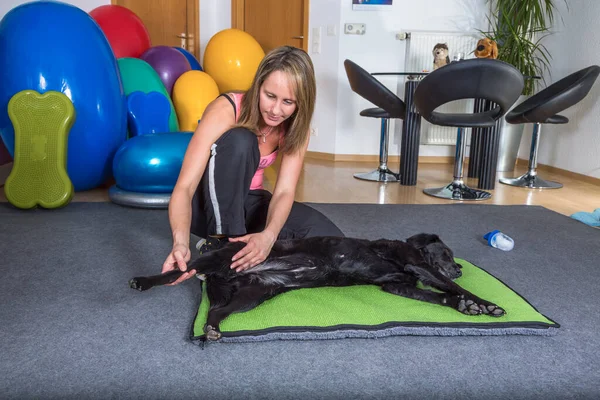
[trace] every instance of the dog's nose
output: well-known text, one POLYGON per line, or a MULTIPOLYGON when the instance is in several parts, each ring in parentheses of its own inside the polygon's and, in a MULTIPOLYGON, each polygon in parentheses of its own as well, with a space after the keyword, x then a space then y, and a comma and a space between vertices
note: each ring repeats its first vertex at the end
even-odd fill
POLYGON ((457 279, 461 277, 462 275, 462 271, 460 269, 456 269, 450 274, 452 275, 451 279, 457 279))
POLYGON ((484 45, 480 45, 477 47, 477 51, 482 51, 486 48, 485 47, 484 45))
POLYGON ((462 269, 461 271, 462 266, 460 264, 456 263, 455 264, 455 270, 457 277, 458 278, 462 276, 462 269))

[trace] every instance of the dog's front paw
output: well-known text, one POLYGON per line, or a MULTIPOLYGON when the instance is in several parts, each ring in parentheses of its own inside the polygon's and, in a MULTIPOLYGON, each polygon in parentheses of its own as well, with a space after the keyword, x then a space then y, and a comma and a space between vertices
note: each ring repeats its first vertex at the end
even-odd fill
POLYGON ((457 296, 456 309, 460 312, 467 315, 479 315, 483 313, 483 311, 477 303, 471 299, 466 299, 464 295, 459 295, 461 296, 457 296))
POLYGON ((483 301, 479 302, 479 306, 481 309, 483 314, 485 314, 494 317, 498 317, 502 316, 506 314, 505 310, 498 306, 492 303, 491 303, 483 301))
POLYGON ((469 298, 462 295, 454 296, 452 303, 459 312, 468 315, 479 315, 483 314, 495 317, 499 317, 506 314, 505 310, 494 304, 476 297, 469 298))
POLYGON ((206 325, 205 329, 206 337, 209 341, 215 341, 220 339, 222 335, 221 334, 218 330, 218 329, 213 327, 210 325, 206 325))

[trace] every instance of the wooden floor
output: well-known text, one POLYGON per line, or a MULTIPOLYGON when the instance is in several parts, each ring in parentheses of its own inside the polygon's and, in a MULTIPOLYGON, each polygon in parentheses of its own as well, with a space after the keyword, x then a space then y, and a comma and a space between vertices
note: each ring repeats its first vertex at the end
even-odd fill
MULTIPOLYGON (((452 164, 419 164, 417 186, 403 186, 397 183, 379 183, 359 180, 353 177, 354 173, 371 171, 377 166, 376 162, 338 162, 307 159, 300 180, 297 192, 297 200, 305 202, 336 203, 412 204, 453 204, 457 201, 439 199, 425 195, 422 190, 427 187, 444 186, 452 180, 452 164)), ((491 199, 476 203, 480 204, 523 205, 540 205, 565 215, 570 215, 579 211, 590 212, 600 207, 600 182, 596 183, 574 177, 569 174, 540 170, 538 174, 545 179, 558 181, 564 184, 564 188, 548 190, 533 190, 508 186, 497 182, 491 199)), ((107 186, 89 191, 76 193, 73 201, 109 201, 107 186)), ((265 188, 272 191, 276 170, 269 168, 265 175, 265 188)), ((514 172, 498 172, 498 178, 506 176, 511 177, 525 172, 525 167, 517 166, 514 172)), ((466 184, 476 188, 477 180, 467 179, 466 184)), ((6 201, 3 190, 0 193, 0 201, 6 201)))

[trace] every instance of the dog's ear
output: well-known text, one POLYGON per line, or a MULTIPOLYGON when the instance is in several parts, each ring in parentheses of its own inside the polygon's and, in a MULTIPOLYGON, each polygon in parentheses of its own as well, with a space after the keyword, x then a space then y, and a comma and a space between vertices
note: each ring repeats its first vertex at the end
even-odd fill
POLYGON ((491 44, 491 49, 490 58, 495 59, 497 58, 498 54, 498 50, 497 43, 494 41, 490 40, 491 44))
POLYGON ((421 234, 414 235, 408 238, 406 242, 411 245, 418 249, 424 248, 432 243, 441 242, 441 240, 438 235, 425 233, 419 233, 421 234))

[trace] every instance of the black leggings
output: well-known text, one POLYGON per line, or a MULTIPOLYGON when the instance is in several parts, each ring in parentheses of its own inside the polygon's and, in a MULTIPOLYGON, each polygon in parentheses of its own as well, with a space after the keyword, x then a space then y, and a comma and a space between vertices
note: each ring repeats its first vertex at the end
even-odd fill
MULTIPOLYGON (((191 232, 200 237, 211 235, 224 235, 230 237, 260 232, 265 228, 269 204, 272 196, 270 192, 263 190, 250 190, 251 181, 259 165, 260 154, 256 135, 247 129, 235 128, 224 133, 212 146, 210 157, 203 176, 192 201, 192 211, 191 232)), ((287 239, 320 236, 345 236, 338 227, 320 212, 302 203, 294 202, 290 214, 277 239, 287 239)))

